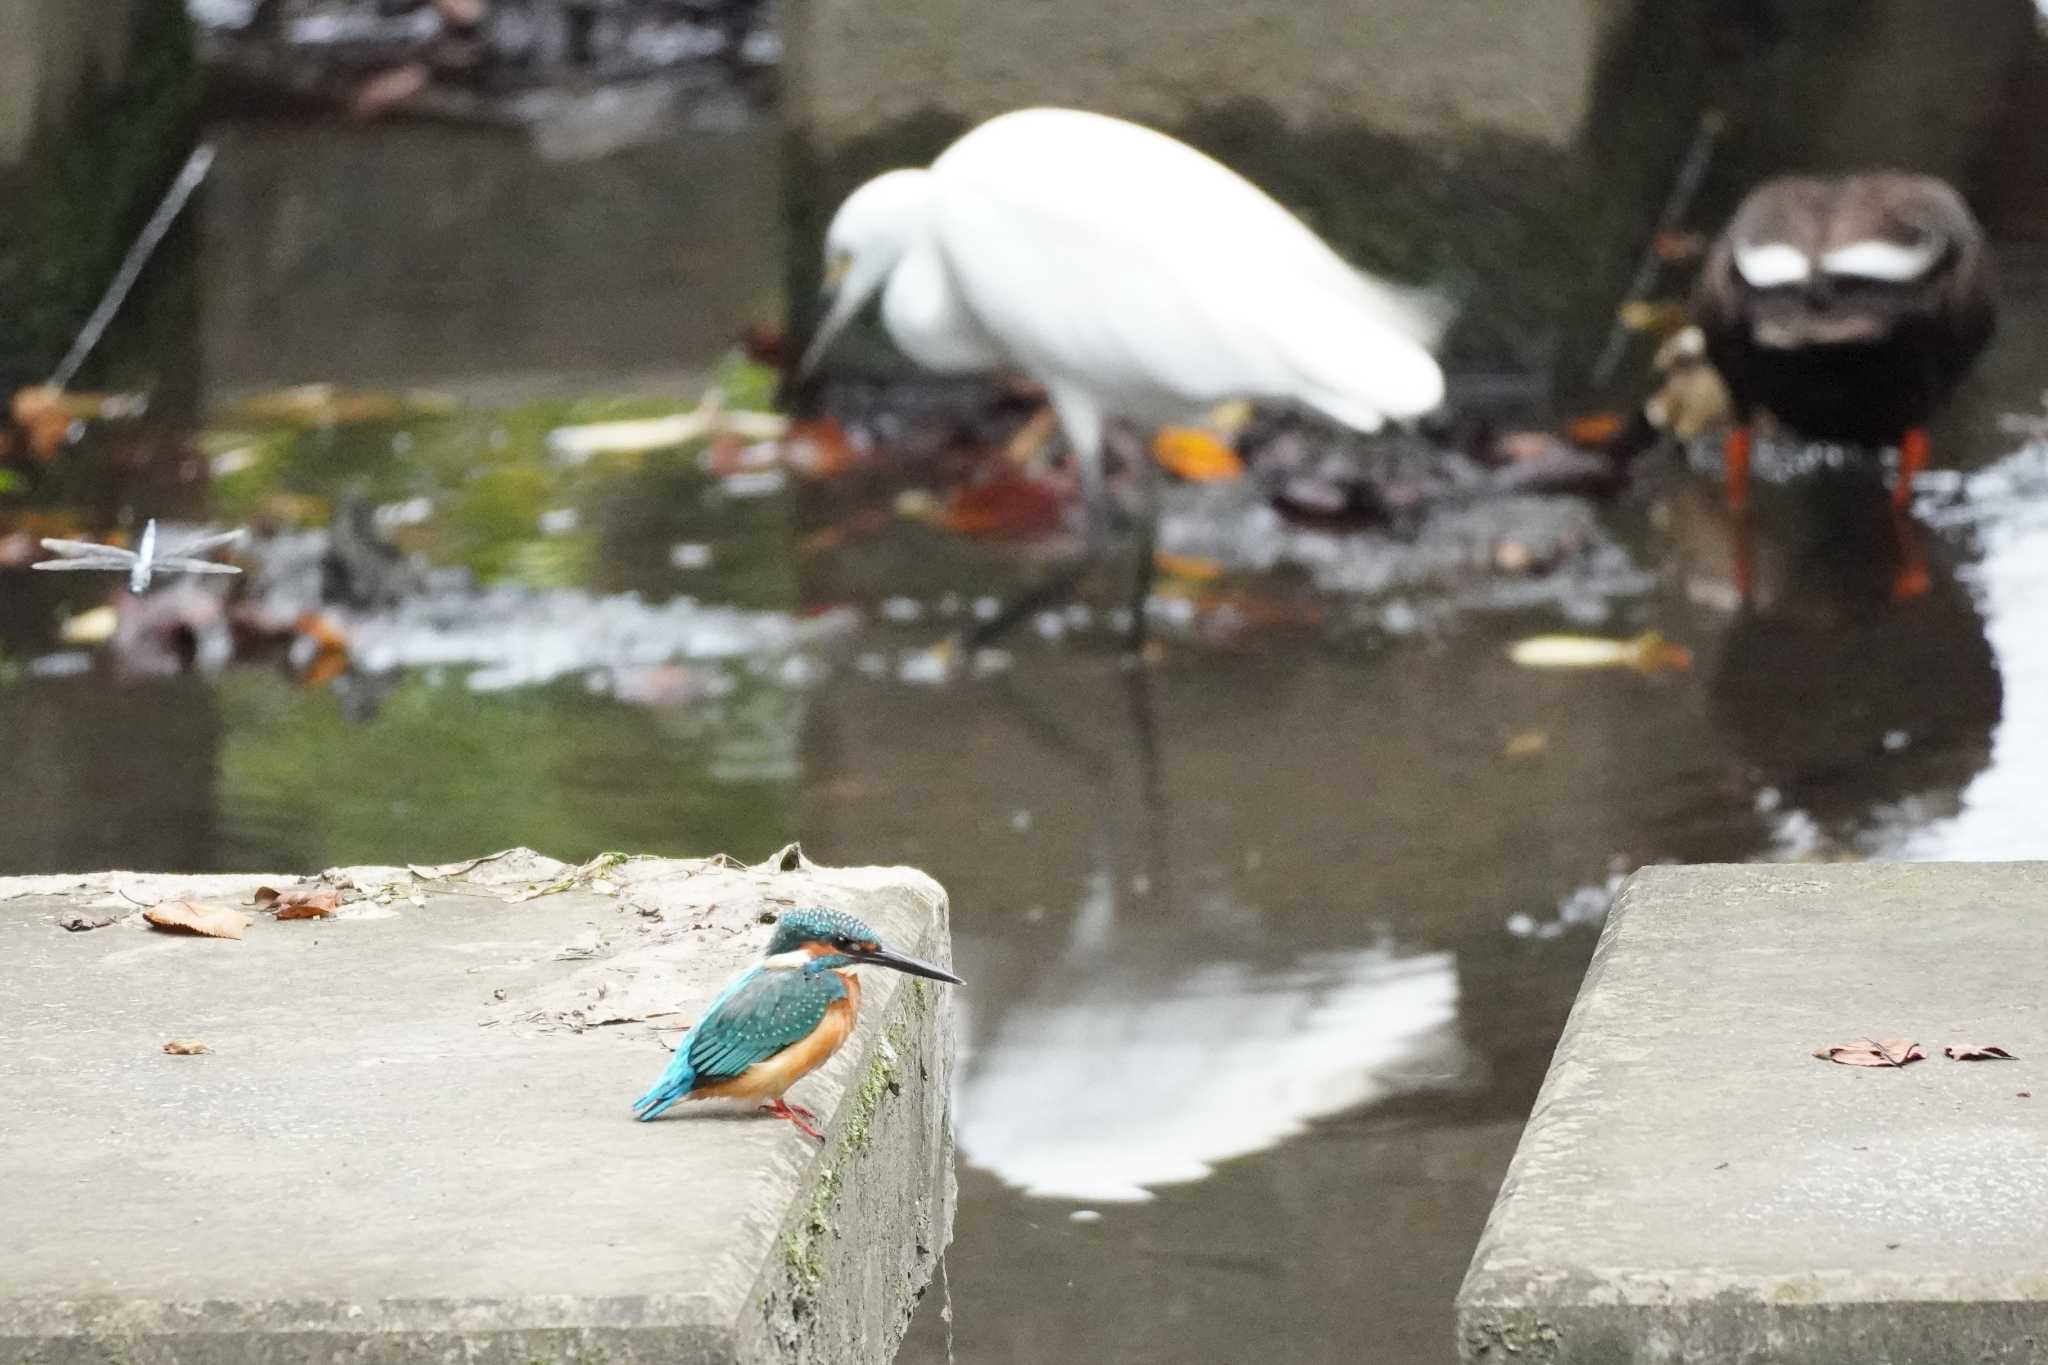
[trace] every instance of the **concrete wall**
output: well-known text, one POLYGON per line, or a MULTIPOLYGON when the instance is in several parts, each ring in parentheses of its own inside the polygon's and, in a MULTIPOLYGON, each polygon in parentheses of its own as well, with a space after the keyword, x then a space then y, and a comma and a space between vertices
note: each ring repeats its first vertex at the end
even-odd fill
MULTIPOLYGON (((192 145, 196 92, 189 21, 177 0, 0 0, 0 386, 48 373, 106 285, 122 256, 192 145)), ((168 243, 84 383, 105 382, 119 366, 116 355, 165 354, 189 328, 189 301, 162 283, 176 275, 181 243, 168 243), (132 340, 148 332, 162 335, 147 345, 132 340)), ((162 386, 130 365, 121 371, 128 381, 162 386)))
POLYGON ((68 104, 89 81, 116 82, 126 69, 131 16, 141 0, 0 0, 0 170, 20 164, 37 133, 60 119, 68 104))
POLYGON ((1225 99, 1260 99, 1293 125, 1351 124, 1406 138, 1447 137, 1485 129, 1562 147, 1578 139, 1592 106, 1600 52, 1627 0, 1548 0, 1538 6, 1481 0, 1302 0, 1282 5, 1230 0, 1048 0, 995 4, 955 0, 798 0, 785 8, 791 59, 788 88, 793 116, 806 134, 828 143, 856 139, 909 115, 935 108, 971 121, 1026 104, 1061 102, 1172 126, 1225 99))

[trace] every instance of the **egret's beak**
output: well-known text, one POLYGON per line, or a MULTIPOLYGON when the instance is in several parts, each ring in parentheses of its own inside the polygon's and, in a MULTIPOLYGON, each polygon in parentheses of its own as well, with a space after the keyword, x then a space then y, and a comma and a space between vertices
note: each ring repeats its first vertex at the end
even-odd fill
POLYGON ((881 276, 876 271, 860 269, 850 255, 838 254, 829 261, 821 285, 822 295, 831 302, 799 365, 798 378, 808 377, 838 334, 881 284, 881 276))
POLYGON ((897 971, 953 984, 965 984, 961 978, 942 968, 877 945, 874 949, 848 954, 854 962, 885 966, 897 971))

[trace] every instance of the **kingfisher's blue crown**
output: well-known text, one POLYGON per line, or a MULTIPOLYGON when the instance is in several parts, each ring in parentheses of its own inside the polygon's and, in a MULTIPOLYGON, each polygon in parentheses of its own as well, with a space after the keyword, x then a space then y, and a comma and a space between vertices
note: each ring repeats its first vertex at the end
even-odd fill
POLYGON ((788 911, 780 917, 768 947, 768 954, 774 955, 790 952, 809 942, 844 940, 857 943, 875 943, 879 935, 860 919, 844 912, 820 907, 807 907, 788 911))

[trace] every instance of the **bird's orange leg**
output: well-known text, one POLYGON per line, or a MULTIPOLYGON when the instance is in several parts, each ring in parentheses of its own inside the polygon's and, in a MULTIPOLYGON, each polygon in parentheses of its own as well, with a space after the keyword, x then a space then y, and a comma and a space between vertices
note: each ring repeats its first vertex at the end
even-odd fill
POLYGON ((1733 520, 1733 584, 1740 600, 1746 603, 1751 595, 1754 576, 1754 531, 1748 511, 1748 499, 1753 436, 1749 425, 1739 424, 1730 429, 1724 443, 1724 457, 1727 505, 1733 520))
POLYGON ((1724 456, 1727 505, 1731 512, 1742 513, 1747 506, 1753 437, 1750 427, 1745 424, 1738 424, 1730 429, 1724 441, 1724 456))
POLYGON ((1922 551, 1918 532, 1906 507, 1895 505, 1892 510, 1892 519, 1901 559, 1894 575, 1889 596, 1893 602, 1911 601, 1927 593, 1931 586, 1931 577, 1922 551))
POLYGON ((822 1143, 824 1139, 822 1132, 814 1125, 815 1116, 809 1110, 788 1105, 783 1099, 779 1098, 761 1106, 762 1111, 789 1120, 805 1133, 822 1143))
POLYGON ((1901 509, 1910 508, 1915 477, 1928 465, 1931 449, 1928 431, 1923 427, 1915 427, 1906 432, 1901 440, 1899 473, 1893 491, 1893 505, 1901 509))

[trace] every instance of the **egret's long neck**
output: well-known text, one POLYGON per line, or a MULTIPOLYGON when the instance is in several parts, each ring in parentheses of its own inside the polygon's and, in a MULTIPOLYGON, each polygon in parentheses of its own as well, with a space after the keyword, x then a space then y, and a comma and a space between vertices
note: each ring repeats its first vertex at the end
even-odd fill
POLYGON ((1003 363, 1003 352, 972 311, 956 283, 928 224, 897 264, 888 281, 882 304, 883 321, 895 343, 919 365, 942 372, 959 372, 989 369, 1003 363))

